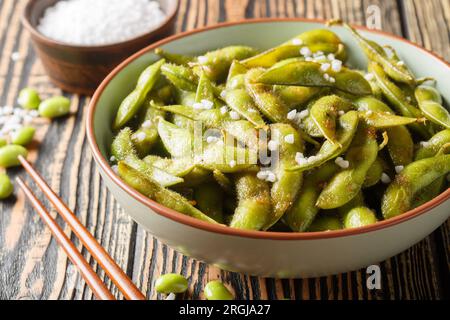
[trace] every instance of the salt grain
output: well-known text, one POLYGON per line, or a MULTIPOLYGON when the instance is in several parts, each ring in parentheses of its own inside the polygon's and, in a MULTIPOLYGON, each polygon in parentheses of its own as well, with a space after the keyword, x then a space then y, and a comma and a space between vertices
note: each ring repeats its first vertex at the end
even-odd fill
POLYGON ((146 134, 144 132, 140 132, 136 134, 136 139, 141 142, 145 140, 146 138, 146 134))
POLYGON ((65 1, 59 1, 53 6, 45 10, 43 18, 39 21, 38 31, 51 39, 75 45, 93 46, 111 44, 129 40, 155 29, 162 24, 165 18, 165 14, 160 7, 159 2, 146 0, 69 0, 65 1))
POLYGON ((399 166, 395 166, 395 170, 397 174, 402 172, 404 168, 404 166, 400 165, 399 166))
POLYGON ((385 184, 387 184, 391 182, 391 178, 385 173, 383 172, 381 176, 381 181, 385 184))
POLYGON ((311 50, 307 47, 304 47, 300 49, 300 54, 306 57, 310 57, 312 54, 311 50))
POLYGON ((297 110, 295 109, 291 111, 287 114, 287 119, 290 120, 294 120, 297 114, 297 110))
POLYGON ((239 120, 240 118, 239 114, 235 111, 230 111, 230 115, 231 119, 235 120, 239 120))
POLYGON ((296 38, 292 40, 292 44, 295 45, 301 45, 303 44, 303 40, 296 38))
POLYGON ((363 77, 368 81, 369 81, 373 80, 374 76, 372 73, 368 73, 363 77))
POLYGON ((19 52, 13 52, 11 55, 11 60, 16 62, 17 60, 18 62, 21 58, 21 56, 19 52))
POLYGON ((231 160, 229 163, 229 166, 232 168, 234 168, 237 164, 235 160, 231 160))
POLYGON ((146 129, 150 129, 152 126, 152 122, 149 120, 147 120, 143 122, 142 127, 142 128, 146 129))
POLYGON ((294 134, 289 134, 284 137, 284 141, 289 144, 294 144, 295 140, 294 134))
POLYGON ((268 149, 271 151, 276 151, 278 148, 278 143, 276 141, 272 140, 268 142, 268 149))

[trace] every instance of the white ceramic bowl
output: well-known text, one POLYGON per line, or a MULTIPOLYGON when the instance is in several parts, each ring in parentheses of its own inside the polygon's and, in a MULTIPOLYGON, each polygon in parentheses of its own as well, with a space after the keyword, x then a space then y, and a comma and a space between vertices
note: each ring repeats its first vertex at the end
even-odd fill
MULTIPOLYGON (((212 225, 181 214, 150 200, 122 182, 110 167, 107 160, 112 137, 111 124, 120 102, 131 91, 140 72, 158 58, 152 51, 158 47, 177 53, 193 54, 233 44, 244 44, 264 49, 278 44, 306 30, 326 27, 319 21, 292 19, 265 19, 223 24, 170 37, 147 48, 125 61, 106 78, 96 92, 89 107, 87 122, 88 140, 101 174, 107 186, 117 200, 130 216, 161 241, 186 255, 218 266, 223 269, 261 276, 285 278, 322 276, 355 270, 384 260, 403 251, 421 240, 441 225, 450 215, 450 188, 433 200, 415 209, 389 220, 382 221, 366 227, 338 231, 307 233, 281 233, 237 230, 224 226, 212 225)), ((381 32, 361 29, 364 35, 382 44, 393 46, 418 77, 431 76, 438 80, 438 88, 446 101, 450 101, 450 66, 437 56, 403 39, 381 32)), ((365 68, 366 60, 347 30, 340 27, 332 28, 349 47, 350 63, 361 68, 365 68)))

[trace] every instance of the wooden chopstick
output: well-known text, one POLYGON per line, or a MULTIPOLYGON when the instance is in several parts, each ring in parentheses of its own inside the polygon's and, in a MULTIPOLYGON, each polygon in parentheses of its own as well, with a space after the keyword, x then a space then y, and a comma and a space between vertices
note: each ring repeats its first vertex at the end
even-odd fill
POLYGON ((15 178, 18 184, 48 227, 60 245, 64 250, 70 259, 78 268, 82 276, 93 292, 96 297, 101 300, 116 300, 109 290, 88 263, 79 252, 75 246, 66 235, 59 225, 55 221, 26 184, 19 178, 15 178))
POLYGON ((50 201, 85 247, 100 265, 107 275, 123 294, 126 299, 131 300, 145 300, 145 297, 117 264, 109 255, 105 250, 89 232, 67 206, 48 185, 40 175, 25 158, 19 155, 19 160, 24 168, 36 183, 50 201))

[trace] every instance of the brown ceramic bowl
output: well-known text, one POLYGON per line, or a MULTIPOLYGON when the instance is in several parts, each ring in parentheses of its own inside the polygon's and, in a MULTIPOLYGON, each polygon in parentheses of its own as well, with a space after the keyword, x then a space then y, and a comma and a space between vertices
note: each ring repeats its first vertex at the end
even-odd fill
POLYGON ((79 46, 62 43, 51 39, 38 32, 36 27, 46 8, 55 4, 58 0, 30 0, 25 9, 22 19, 22 23, 31 34, 32 41, 48 75, 53 83, 67 91, 82 94, 91 95, 106 76, 124 59, 155 41, 165 37, 173 33, 179 4, 179 0, 159 0, 162 10, 168 15, 159 27, 138 37, 119 43, 100 46, 79 46))

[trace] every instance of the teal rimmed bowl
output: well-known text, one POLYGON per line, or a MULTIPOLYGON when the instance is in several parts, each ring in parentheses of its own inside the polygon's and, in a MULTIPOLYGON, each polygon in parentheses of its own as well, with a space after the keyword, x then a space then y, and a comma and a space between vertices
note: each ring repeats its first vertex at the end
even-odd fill
MULTIPOLYGON (((145 67, 159 58, 152 52, 157 46, 174 53, 194 54, 229 45, 243 44, 263 49, 274 46, 306 30, 320 28, 326 28, 323 21, 294 19, 264 19, 222 24, 177 35, 163 40, 139 52, 122 63, 105 79, 93 97, 88 110, 87 125, 88 140, 100 172, 109 190, 130 216, 163 242, 184 254, 231 271, 236 271, 253 275, 286 278, 291 277, 312 277, 351 271, 382 261, 403 251, 424 238, 450 217, 450 188, 428 203, 394 218, 361 228, 324 232, 302 233, 287 233, 238 230, 223 226, 209 224, 184 215, 150 200, 122 182, 108 164, 110 143, 113 135, 111 125, 120 102, 132 90, 138 76, 145 67)), ((446 101, 450 101, 450 65, 437 56, 403 39, 386 33, 360 28, 364 35, 384 45, 390 45, 397 49, 401 57, 411 68, 417 77, 431 76, 437 79, 439 89, 446 101)), ((366 68, 367 60, 348 31, 341 27, 332 27, 348 47, 350 63, 355 67, 366 68)))

